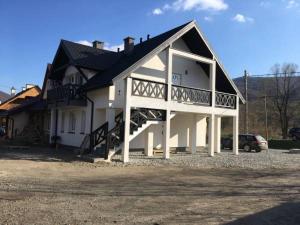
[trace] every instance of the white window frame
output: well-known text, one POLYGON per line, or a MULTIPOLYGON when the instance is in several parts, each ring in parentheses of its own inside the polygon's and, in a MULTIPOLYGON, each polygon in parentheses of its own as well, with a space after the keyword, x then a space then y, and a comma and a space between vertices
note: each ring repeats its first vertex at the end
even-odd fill
POLYGON ((81 114, 81 134, 84 134, 85 133, 86 123, 86 111, 82 111, 81 114))
POLYGON ((76 127, 76 116, 74 112, 70 112, 69 115, 69 133, 75 133, 76 127))

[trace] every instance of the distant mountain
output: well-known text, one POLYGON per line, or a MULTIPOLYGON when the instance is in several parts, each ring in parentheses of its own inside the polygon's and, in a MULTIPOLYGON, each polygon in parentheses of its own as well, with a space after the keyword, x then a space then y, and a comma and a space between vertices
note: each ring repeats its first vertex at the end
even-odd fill
MULTIPOLYGON (((248 77, 248 100, 251 101, 263 96, 269 92, 274 87, 275 83, 275 81, 273 77, 248 77)), ((244 87, 244 77, 234 78, 233 80, 236 85, 242 94, 243 96, 245 92, 244 87)), ((294 83, 300 87, 300 77, 293 77, 293 83, 294 83)), ((300 92, 296 91, 297 92, 293 93, 293 98, 300 99, 300 92)))
POLYGON ((5 101, 11 97, 10 95, 2 91, 0 91, 0 104, 5 101))

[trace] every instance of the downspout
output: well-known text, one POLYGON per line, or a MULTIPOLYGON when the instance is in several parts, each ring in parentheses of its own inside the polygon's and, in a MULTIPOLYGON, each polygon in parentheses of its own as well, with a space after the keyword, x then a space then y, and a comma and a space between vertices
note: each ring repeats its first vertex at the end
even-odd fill
MULTIPOLYGON (((87 92, 83 97, 87 99, 91 104, 91 114, 90 129, 90 135, 93 131, 93 126, 94 110, 94 101, 90 99, 87 95, 87 92)), ((85 80, 86 81, 88 81, 88 79, 86 75, 84 73, 80 67, 76 66, 77 71, 80 73, 85 80)))

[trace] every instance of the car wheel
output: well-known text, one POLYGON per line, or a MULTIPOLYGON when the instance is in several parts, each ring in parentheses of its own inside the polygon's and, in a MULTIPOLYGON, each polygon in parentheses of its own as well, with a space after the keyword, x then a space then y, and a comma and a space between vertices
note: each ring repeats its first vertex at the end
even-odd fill
POLYGON ((249 145, 245 145, 243 149, 244 149, 245 152, 250 152, 251 150, 250 146, 249 145))

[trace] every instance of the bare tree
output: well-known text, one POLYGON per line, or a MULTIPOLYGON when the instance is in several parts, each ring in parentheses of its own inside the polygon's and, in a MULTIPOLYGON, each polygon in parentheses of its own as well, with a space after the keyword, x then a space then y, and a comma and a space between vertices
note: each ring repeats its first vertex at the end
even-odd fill
POLYGON ((282 136, 283 140, 287 138, 290 119, 292 118, 293 112, 291 104, 291 100, 296 90, 295 73, 298 69, 298 65, 290 63, 288 64, 283 64, 281 67, 278 63, 274 65, 271 70, 275 74, 274 83, 274 87, 272 87, 271 92, 273 97, 273 101, 275 106, 278 113, 278 118, 280 123, 282 136))

